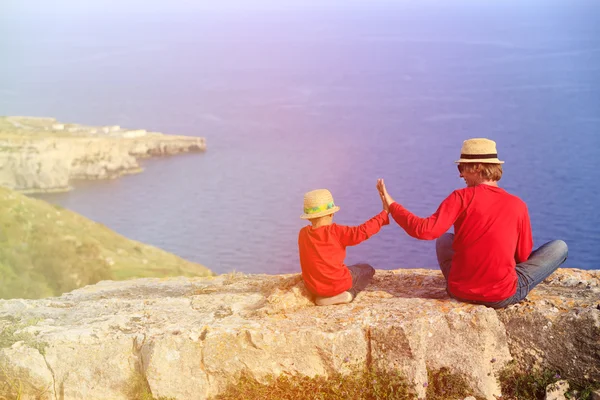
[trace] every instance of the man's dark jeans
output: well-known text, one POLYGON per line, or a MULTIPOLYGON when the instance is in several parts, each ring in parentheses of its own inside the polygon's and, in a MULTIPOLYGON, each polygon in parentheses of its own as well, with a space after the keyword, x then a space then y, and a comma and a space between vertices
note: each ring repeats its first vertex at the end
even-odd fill
POLYGON ((356 264, 354 265, 348 266, 352 276, 352 288, 348 290, 352 295, 354 299, 358 293, 366 288, 366 286, 370 283, 375 272, 373 267, 367 264, 356 264))
MULTIPOLYGON (((516 269, 518 280, 516 293, 509 298, 496 302, 485 302, 460 299, 454 296, 457 300, 475 304, 480 304, 495 308, 503 308, 522 301, 532 289, 555 271, 567 259, 568 251, 567 244, 561 240, 554 240, 543 245, 533 252, 532 252, 527 261, 517 264, 516 269)), ((453 253, 452 244, 454 238, 454 234, 446 233, 436 240, 436 250, 439 266, 447 282, 450 271, 453 253)))

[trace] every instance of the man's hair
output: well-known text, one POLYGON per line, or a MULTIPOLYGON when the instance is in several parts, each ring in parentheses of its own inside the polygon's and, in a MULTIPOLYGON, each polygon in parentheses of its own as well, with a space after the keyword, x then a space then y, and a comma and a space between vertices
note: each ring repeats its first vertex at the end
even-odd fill
POLYGON ((479 173, 482 178, 486 180, 497 181, 501 179, 503 171, 501 164, 481 163, 462 163, 463 168, 467 171, 479 173))

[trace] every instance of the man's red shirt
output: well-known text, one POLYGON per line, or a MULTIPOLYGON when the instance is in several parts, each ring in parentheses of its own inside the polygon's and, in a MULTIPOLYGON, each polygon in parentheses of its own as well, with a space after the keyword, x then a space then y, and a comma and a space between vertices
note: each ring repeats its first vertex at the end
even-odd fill
POLYGON ((482 184, 473 187, 469 187, 452 192, 441 204, 436 212, 428 218, 419 218, 397 203, 390 204, 390 212, 395 221, 412 237, 428 240, 437 238, 446 232, 454 224, 455 234, 453 244, 454 254, 448 280, 448 288, 451 294, 461 299, 491 302, 503 300, 513 295, 516 291, 517 279, 515 265, 528 259, 532 250, 533 242, 529 216, 526 205, 522 200, 498 187, 482 184))
POLYGON ((383 211, 361 225, 352 227, 334 224, 313 229, 309 224, 300 230, 298 239, 299 253, 303 279, 309 291, 316 295, 327 297, 338 295, 352 287, 352 278, 350 272, 344 263, 347 246, 353 246, 367 239, 377 233, 383 225, 389 224, 389 217, 387 212, 383 211))

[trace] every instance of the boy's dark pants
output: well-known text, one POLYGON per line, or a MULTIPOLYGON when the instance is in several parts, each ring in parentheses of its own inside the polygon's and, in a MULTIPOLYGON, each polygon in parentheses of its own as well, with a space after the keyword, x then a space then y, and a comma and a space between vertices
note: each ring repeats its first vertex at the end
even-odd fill
POLYGON ((366 287, 371 281, 375 272, 374 268, 367 264, 355 264, 355 265, 347 266, 351 273, 352 279, 352 287, 347 291, 355 298, 358 293, 366 288, 366 287))

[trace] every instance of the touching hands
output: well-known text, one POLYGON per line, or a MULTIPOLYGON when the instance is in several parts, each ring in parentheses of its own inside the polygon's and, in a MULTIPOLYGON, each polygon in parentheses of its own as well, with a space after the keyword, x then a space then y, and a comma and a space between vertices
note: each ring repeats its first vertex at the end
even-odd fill
POLYGON ((376 186, 383 204, 383 209, 388 212, 389 212, 389 206, 396 201, 389 195, 385 186, 384 180, 381 178, 377 180, 377 184, 376 186))
POLYGON ((382 202, 383 210, 389 213, 389 207, 382 192, 379 189, 379 183, 377 187, 378 189, 379 195, 382 202))

